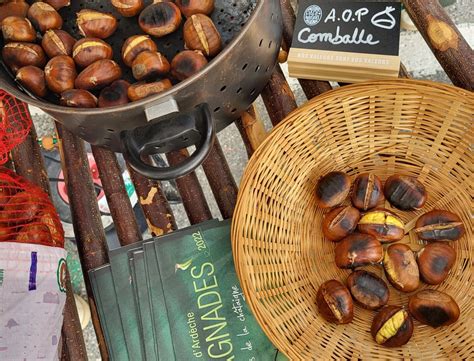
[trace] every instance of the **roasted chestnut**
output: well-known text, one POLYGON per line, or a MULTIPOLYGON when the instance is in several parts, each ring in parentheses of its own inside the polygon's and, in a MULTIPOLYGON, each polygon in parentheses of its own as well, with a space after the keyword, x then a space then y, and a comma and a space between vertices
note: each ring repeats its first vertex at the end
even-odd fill
POLYGON ((75 43, 73 49, 72 56, 76 64, 81 67, 86 67, 98 60, 107 59, 113 59, 113 51, 111 46, 102 40, 97 38, 83 38, 75 43))
POLYGON ((86 90, 80 89, 71 89, 61 93, 60 104, 64 106, 72 107, 77 108, 93 108, 97 107, 97 98, 92 94, 86 90))
POLYGON ((345 269, 358 267, 381 262, 383 258, 383 248, 380 242, 374 237, 367 234, 355 233, 346 237, 337 244, 335 248, 335 260, 337 267, 345 269))
POLYGON ((1 23, 1 28, 3 36, 5 42, 34 42, 36 39, 36 31, 33 26, 29 20, 23 17, 11 16, 4 19, 1 23))
POLYGON ((384 192, 385 198, 389 201, 391 205, 401 210, 415 210, 423 207, 427 199, 427 194, 424 186, 416 178, 402 175, 393 175, 386 180, 384 188, 384 192))
POLYGON ((177 5, 185 17, 189 17, 195 14, 203 14, 208 15, 212 13, 214 9, 214 0, 176 0, 177 5))
POLYGON ((144 32, 155 37, 162 37, 171 33, 172 33, 178 29, 182 20, 181 13, 178 7, 173 2, 158 2, 148 6, 140 13, 139 20, 139 25, 144 32))
POLYGON ((426 283, 432 285, 437 285, 443 282, 447 277, 449 272, 454 265, 456 258, 456 252, 450 245, 444 242, 434 242, 428 244, 418 252, 417 259, 419 270, 422 280, 426 283))
POLYGON ((212 57, 216 56, 222 50, 222 42, 221 37, 213 22, 208 16, 201 14, 196 14, 188 18, 184 25, 183 32, 184 41, 187 49, 202 51, 204 55, 212 57))
POLYGON ((27 17, 28 10, 29 8, 29 4, 22 0, 20 1, 14 0, 16 1, 11 1, 1 4, 0 5, 0 25, 1 25, 4 19, 10 16, 11 16, 27 17))
POLYGON ((154 41, 150 39, 150 37, 146 35, 135 35, 128 38, 125 42, 122 47, 122 58, 124 62, 127 66, 131 67, 133 62, 138 54, 144 51, 150 51, 155 52, 157 51, 157 47, 154 41))
POLYGON ((77 77, 75 83, 75 87, 78 89, 93 90, 100 89, 104 87, 121 78, 122 72, 120 67, 115 61, 107 59, 99 60, 93 63, 83 70, 77 77))
POLYGON ((387 243, 401 240, 404 236, 404 225, 403 221, 391 212, 385 209, 375 209, 377 210, 370 211, 364 214, 359 221, 358 230, 362 233, 370 234, 377 238, 381 243, 387 243))
POLYGON ((347 286, 354 300, 358 302, 363 307, 367 309, 374 310, 386 305, 389 299, 390 293, 387 284, 379 277, 374 273, 363 270, 357 270, 352 272, 347 279, 347 286))
POLYGON ((113 82, 110 86, 104 88, 100 93, 98 101, 98 106, 102 108, 123 105, 129 103, 128 94, 128 89, 130 85, 127 81, 123 80, 118 80, 113 82))
POLYGON ((319 312, 323 318, 330 322, 338 324, 346 324, 351 322, 353 318, 353 302, 349 290, 340 282, 336 280, 328 280, 319 287, 316 297, 316 301, 319 312))
POLYGON ((16 80, 20 82, 20 84, 36 96, 39 97, 45 97, 47 94, 47 90, 44 71, 38 67, 32 66, 27 66, 19 69, 16 75, 16 80))
POLYGON ((71 56, 73 47, 76 41, 72 36, 63 30, 54 29, 52 30, 48 30, 43 36, 42 42, 42 46, 48 57, 52 58, 59 55, 66 55, 71 56))
POLYGON ((342 239, 347 236, 354 231, 357 226, 360 216, 360 212, 355 208, 351 206, 343 206, 334 209, 324 216, 322 228, 324 236, 331 241, 336 242, 342 239))
POLYGON ((413 252, 408 245, 399 243, 390 245, 386 250, 383 262, 385 271, 388 279, 395 288, 403 292, 411 292, 415 290, 419 287, 419 279, 420 279, 418 266, 413 252))
POLYGON ((28 11, 28 17, 36 28, 42 33, 46 32, 47 30, 54 29, 59 29, 62 27, 63 23, 62 17, 59 14, 52 6, 44 2, 34 2, 30 7, 28 11))
POLYGON ((415 227, 415 232, 420 239, 430 241, 454 241, 459 239, 465 234, 465 227, 459 216, 451 212, 443 210, 433 210, 421 216, 417 221, 415 227))
POLYGON ((129 87, 128 92, 128 98, 132 101, 137 101, 146 97, 160 93, 172 87, 172 82, 168 79, 164 79, 156 82, 149 83, 141 82, 133 84, 129 87))
POLYGON ((122 16, 127 17, 131 17, 135 16, 140 13, 144 6, 144 4, 143 0, 111 0, 111 2, 114 7, 122 16))
POLYGON ((342 172, 331 172, 320 178, 316 186, 316 199, 317 205, 321 208, 330 208, 338 205, 342 203, 347 197, 349 193, 351 186, 351 182, 350 177, 346 174, 342 172))
POLYGON ((50 5, 56 10, 58 10, 62 8, 70 5, 70 0, 43 0, 50 5))
POLYGON ((165 56, 158 52, 145 51, 140 53, 135 59, 132 64, 132 71, 133 75, 136 80, 141 80, 154 78, 165 75, 170 71, 170 65, 168 61, 165 56))
POLYGON ((186 50, 177 54, 173 59, 171 63, 171 73, 173 77, 181 81, 182 81, 192 76, 197 73, 206 66, 208 62, 204 55, 199 51, 186 50))
POLYGON ((406 344, 412 336, 414 327, 412 318, 406 310, 397 306, 386 306, 374 317, 371 328, 371 334, 377 344, 389 347, 399 347, 406 344))
POLYGON ((384 199, 383 192, 382 184, 380 180, 377 176, 372 173, 364 173, 357 176, 354 182, 351 198, 353 205, 357 208, 361 210, 367 211, 369 209, 376 207, 378 203, 384 199))
POLYGON ((74 88, 74 84, 77 74, 74 61, 71 57, 65 55, 61 55, 53 58, 48 62, 45 68, 45 76, 47 87, 52 91, 58 94, 60 94, 65 91, 74 88))
POLYGON ((13 42, 11 43, 5 44, 2 50, 2 54, 3 60, 10 68, 15 74, 22 67, 30 65, 36 66, 42 69, 46 63, 46 57, 43 50, 40 45, 29 43, 23 43, 13 42))
POLYGON ((43 244, 47 244, 52 241, 51 235, 49 229, 46 225, 37 223, 29 224, 22 227, 20 231, 16 237, 16 242, 23 243, 43 244))
POLYGON ((458 320, 460 315, 460 310, 455 300, 447 294, 436 290, 428 289, 419 292, 409 298, 409 303, 408 305, 410 313, 420 322, 435 328, 452 324, 458 320))
POLYGON ((116 19, 113 15, 104 13, 98 11, 87 9, 82 9, 77 15, 77 25, 80 32, 84 37, 88 37, 104 39, 110 37, 115 31, 117 29, 118 23, 116 19))

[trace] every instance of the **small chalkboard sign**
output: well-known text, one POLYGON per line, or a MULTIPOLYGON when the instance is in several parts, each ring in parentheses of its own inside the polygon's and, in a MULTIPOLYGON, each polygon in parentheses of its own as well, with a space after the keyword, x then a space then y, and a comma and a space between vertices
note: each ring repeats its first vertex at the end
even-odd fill
POLYGON ((295 27, 293 41, 288 60, 290 75, 303 78, 352 82, 373 79, 377 79, 397 76, 400 64, 399 56, 400 20, 401 4, 396 1, 351 1, 329 0, 301 0, 299 4, 299 11, 295 27))

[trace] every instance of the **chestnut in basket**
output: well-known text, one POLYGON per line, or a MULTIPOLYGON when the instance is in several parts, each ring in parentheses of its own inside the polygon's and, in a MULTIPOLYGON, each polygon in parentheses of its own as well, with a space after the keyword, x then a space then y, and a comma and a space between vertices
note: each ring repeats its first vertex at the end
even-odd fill
POLYGON ((130 85, 127 81, 123 80, 118 80, 113 82, 110 86, 104 88, 100 93, 98 100, 98 106, 102 108, 123 105, 129 103, 128 94, 128 89, 130 85))
POLYGON ((23 43, 13 42, 11 43, 5 44, 2 50, 2 54, 3 60, 10 68, 15 74, 22 67, 30 65, 36 66, 42 69, 46 63, 46 57, 43 50, 40 45, 29 43, 23 43))
POLYGON ((120 67, 115 61, 107 59, 99 60, 93 63, 83 70, 77 77, 75 83, 75 87, 78 89, 93 90, 100 89, 104 87, 121 78, 122 72, 120 67))
POLYGON ((122 47, 122 57, 123 61, 127 66, 131 67, 133 62, 137 55, 144 51, 150 51, 155 52, 158 50, 156 45, 154 41, 150 37, 146 35, 135 35, 128 38, 125 42, 122 47))
POLYGON ((328 280, 319 287, 316 297, 316 301, 319 312, 323 318, 330 322, 338 324, 346 324, 351 322, 353 318, 353 302, 348 289, 340 282, 336 280, 328 280))
POLYGON ((22 191, 12 196, 0 212, 0 223, 4 224, 5 223, 10 224, 8 225, 14 224, 31 222, 40 209, 42 201, 33 195, 30 195, 26 192, 22 191))
POLYGON ((96 38, 83 38, 75 43, 74 48, 73 46, 72 56, 76 64, 81 67, 86 67, 98 60, 107 59, 113 59, 113 51, 111 46, 104 41, 100 39, 96 38))
POLYGON ((43 0, 47 3, 52 6, 55 10, 59 10, 62 8, 70 5, 70 0, 43 0))
POLYGON ((447 277, 449 272, 454 265, 456 258, 456 252, 450 245, 444 242, 434 242, 427 245, 417 253, 417 259, 419 270, 422 280, 426 283, 432 285, 437 285, 443 282, 447 277))
POLYGON ((204 55, 212 57, 216 56, 222 50, 222 42, 221 37, 212 20, 204 14, 196 14, 188 18, 184 25, 183 32, 184 41, 187 49, 202 51, 204 55))
POLYGON ((322 228, 324 236, 331 241, 336 242, 342 239, 347 236, 354 231, 357 226, 360 216, 360 212, 355 208, 351 206, 343 206, 334 209, 324 216, 322 228))
POLYGON ((144 4, 143 0, 111 0, 111 2, 114 7, 122 16, 127 17, 132 17, 137 15, 140 13, 144 6, 144 4))
POLYGON ((131 85, 128 90, 128 96, 131 101, 137 101, 146 97, 160 93, 172 87, 172 82, 168 79, 163 79, 163 80, 151 83, 139 82, 131 85))
POLYGON ((52 58, 59 55, 66 55, 71 56, 73 47, 76 41, 72 36, 65 31, 56 29, 46 31, 43 37, 41 44, 48 57, 52 58))
POLYGON ((388 243, 400 240, 404 237, 404 224, 402 220, 393 213, 385 209, 375 209, 377 210, 370 211, 364 214, 359 221, 358 229, 361 233, 365 233, 373 235, 382 243, 388 243))
POLYGON ((22 227, 20 231, 16 237, 16 242, 24 243, 43 244, 47 244, 51 242, 52 238, 49 229, 46 225, 42 224, 38 224, 32 223, 34 224, 28 224, 22 227))
POLYGON ((182 81, 194 75, 207 66, 208 62, 204 55, 200 51, 184 50, 176 55, 173 59, 171 63, 171 73, 173 77, 181 81, 182 81))
POLYGON ((36 31, 30 21, 23 17, 11 16, 4 19, 1 24, 1 28, 3 36, 4 42, 34 42, 36 39, 36 31))
POLYGON ((420 322, 435 328, 452 324, 458 320, 460 315, 460 310, 455 300, 447 294, 440 291, 430 289, 426 289, 419 292, 409 298, 409 303, 408 305, 410 313, 420 322))
POLYGON ((352 272, 347 279, 347 286, 354 300, 358 302, 363 307, 367 309, 374 310, 386 305, 389 299, 390 292, 386 283, 374 273, 363 270, 357 270, 352 272))
POLYGON ((16 75, 16 80, 20 82, 20 84, 36 96, 39 97, 45 97, 47 94, 47 89, 46 84, 45 75, 43 70, 37 67, 33 66, 27 66, 19 69, 16 75))
POLYGON ((77 74, 74 61, 71 57, 65 55, 61 55, 53 58, 48 62, 45 68, 45 76, 47 87, 52 91, 58 94, 70 89, 74 89, 74 84, 77 74))
POLYGON ((6 17, 12 16, 27 17, 28 10, 29 8, 29 4, 22 0, 12 0, 14 1, 9 1, 5 3, 0 3, 0 26, 3 21, 6 17))
POLYGON ((391 244, 386 250, 383 262, 385 271, 388 279, 395 288, 403 292, 411 292, 415 290, 419 287, 419 269, 413 252, 407 244, 391 244))
POLYGON ((397 306, 386 306, 374 317, 371 328, 371 334, 377 344, 389 347, 399 347, 407 343, 412 336, 414 328, 412 318, 406 310, 397 306))
POLYGON ((181 13, 178 7, 173 2, 158 2, 148 6, 140 13, 139 20, 139 25, 144 32, 155 37, 162 37, 171 33, 172 33, 178 29, 182 20, 181 13))
POLYGON ((118 26, 118 23, 115 17, 112 15, 89 9, 82 9, 77 15, 77 25, 81 34, 85 37, 88 37, 104 39, 110 37, 114 33, 118 26))
POLYGON ((212 13, 214 9, 214 0, 176 0, 176 3, 185 17, 189 17, 195 14, 203 14, 208 15, 212 13))
POLYGON ((30 7, 28 11, 28 17, 36 28, 42 33, 48 30, 53 29, 59 29, 62 27, 63 23, 62 17, 59 14, 52 6, 44 2, 34 2, 30 7))
POLYGON ((350 177, 346 174, 342 172, 331 172, 320 178, 316 186, 316 202, 319 208, 330 208, 338 205, 342 203, 347 197, 350 191, 351 186, 351 182, 350 177))
POLYGON ((383 248, 381 243, 374 237, 367 234, 355 233, 346 237, 337 244, 335 248, 335 260, 337 267, 345 269, 358 267, 381 262, 383 258, 383 248))
POLYGON ((80 89, 71 89, 61 93, 60 104, 64 106, 72 107, 77 108, 93 108, 97 107, 97 98, 92 94, 86 90, 80 89))
POLYGON ((386 199, 395 207, 401 210, 415 210, 423 207, 427 199, 427 194, 424 186, 416 178, 402 175, 393 175, 386 180, 384 188, 384 194, 386 199))
POLYGON ((135 79, 139 81, 141 80, 154 78, 165 75, 170 71, 170 65, 168 61, 165 56, 158 52, 145 51, 140 53, 135 59, 132 64, 132 72, 135 79))
POLYGON ((465 234, 465 228, 459 216, 451 212, 443 210, 433 210, 421 216, 417 221, 415 227, 415 232, 420 239, 428 241, 454 241, 459 239, 465 234))
POLYGON ((380 180, 377 176, 372 173, 364 173, 357 176, 354 182, 351 198, 353 205, 357 208, 361 210, 367 211, 369 209, 376 207, 378 203, 384 199, 382 184, 380 180))

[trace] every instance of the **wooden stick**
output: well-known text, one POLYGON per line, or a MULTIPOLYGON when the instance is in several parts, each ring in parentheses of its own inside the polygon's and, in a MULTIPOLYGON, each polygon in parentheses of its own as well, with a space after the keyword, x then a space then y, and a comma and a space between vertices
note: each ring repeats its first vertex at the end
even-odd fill
MULTIPOLYGON (((195 172, 189 174, 176 180, 177 186, 183 202, 184 207, 191 224, 197 224, 213 218, 201 186, 195 172)), ((184 161, 189 156, 189 152, 185 149, 182 150, 171 152, 167 154, 167 159, 171 166, 176 165, 184 161)))
POLYGON ((136 191, 150 231, 154 237, 169 233, 177 229, 176 222, 170 206, 162 190, 159 182, 154 180, 149 179, 134 170, 130 167, 128 167, 131 178, 135 186, 136 191))
POLYGON ((238 190, 237 186, 218 140, 217 138, 209 155, 202 165, 223 218, 228 219, 232 217, 236 205, 238 190))
POLYGON ((443 8, 437 0, 403 0, 406 9, 415 24, 443 68, 453 83, 455 85, 468 90, 474 90, 474 75, 473 62, 474 60, 473 51, 454 24, 443 8))
POLYGON ((91 312, 91 316, 97 337, 100 351, 103 360, 108 360, 109 358, 104 336, 100 323, 88 275, 88 271, 108 263, 108 259, 105 232, 103 228, 97 203, 96 195, 90 173, 88 160, 83 141, 64 128, 61 124, 56 123, 60 144, 62 162, 69 199, 73 224, 84 276, 91 312))
POLYGON ((98 168, 101 181, 106 197, 119 241, 122 246, 132 244, 143 239, 138 226, 134 211, 125 187, 120 167, 114 152, 96 146, 92 146, 92 151, 98 168))
POLYGON ((403 63, 400 64, 399 78, 403 78, 407 79, 410 78, 408 71, 403 63))
POLYGON ((236 121, 236 125, 240 133, 245 144, 248 156, 251 157, 255 150, 261 145, 268 135, 263 122, 259 115, 258 115, 254 106, 252 105, 247 111, 242 114, 240 118, 236 121))

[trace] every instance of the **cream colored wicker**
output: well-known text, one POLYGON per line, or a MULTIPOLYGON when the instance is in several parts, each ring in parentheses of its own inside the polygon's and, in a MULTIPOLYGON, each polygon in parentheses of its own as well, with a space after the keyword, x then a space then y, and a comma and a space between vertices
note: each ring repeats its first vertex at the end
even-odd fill
MULTIPOLYGON (((268 336, 279 349, 292 359, 425 359, 468 359, 474 357, 473 250, 472 210, 473 180, 473 127, 474 99, 473 94, 454 87, 430 82, 395 80, 347 86, 327 93, 312 100, 294 112, 276 128, 253 156, 244 175, 233 222, 232 239, 235 263, 248 303, 268 336), (395 211, 406 223, 406 236, 402 241, 417 250, 423 246, 412 230, 418 216, 434 208, 451 210, 461 217, 466 227, 466 236, 452 244, 457 252, 456 263, 447 280, 435 288, 447 292, 458 302, 462 312, 459 321, 451 326, 434 329, 415 321, 415 330, 411 341, 403 347, 390 349, 377 345, 371 338, 370 325, 375 313, 356 306, 353 323, 346 325, 329 324, 319 316, 315 302, 316 293, 320 283, 333 278, 345 282, 349 271, 338 269, 334 262, 334 243, 325 240, 321 232, 323 211, 316 207, 314 195, 316 181, 323 175, 333 170, 344 171, 353 176, 362 172, 372 171, 384 180, 390 175, 398 173, 416 176, 426 186, 429 196, 424 209, 414 212, 395 211)), ((390 304, 406 306, 409 294, 400 293, 390 286, 390 304)), ((372 266, 372 270, 383 276, 382 267, 372 266)))

